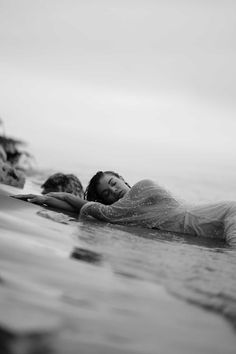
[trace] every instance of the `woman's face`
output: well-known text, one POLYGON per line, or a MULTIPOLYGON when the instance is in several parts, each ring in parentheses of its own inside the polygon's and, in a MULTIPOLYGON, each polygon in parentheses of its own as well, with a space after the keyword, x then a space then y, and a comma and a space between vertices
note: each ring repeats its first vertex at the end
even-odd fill
POLYGON ((130 187, 126 184, 124 180, 113 175, 112 174, 104 173, 101 177, 97 186, 97 192, 101 198, 104 202, 105 203, 109 205, 112 204, 122 198, 129 191, 130 187))

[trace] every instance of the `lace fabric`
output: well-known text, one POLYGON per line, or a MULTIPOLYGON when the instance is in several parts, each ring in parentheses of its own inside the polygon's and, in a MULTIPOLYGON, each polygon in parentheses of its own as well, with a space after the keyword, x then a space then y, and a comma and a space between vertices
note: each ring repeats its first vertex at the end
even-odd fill
POLYGON ((236 203, 232 202, 224 202, 210 205, 192 206, 178 201, 166 190, 152 181, 148 180, 142 180, 134 185, 124 197, 112 205, 105 205, 95 202, 89 202, 82 207, 80 215, 80 220, 84 220, 88 217, 92 217, 106 222, 118 224, 138 226, 194 235, 221 238, 225 238, 231 244, 236 243, 236 203))
POLYGON ((206 236, 216 238, 222 238, 226 240, 229 244, 236 246, 236 203, 234 202, 227 201, 225 202, 196 206, 192 206, 186 210, 184 229, 184 232, 194 234, 198 236, 206 236))
POLYGON ((144 180, 135 184, 124 197, 112 205, 108 206, 95 202, 89 202, 82 207, 80 217, 81 220, 89 216, 93 217, 100 220, 112 223, 131 225, 138 225, 150 228, 158 228, 162 229, 166 223, 173 224, 179 224, 182 215, 182 220, 184 210, 180 203, 173 198, 170 193, 152 181, 148 180, 144 180))

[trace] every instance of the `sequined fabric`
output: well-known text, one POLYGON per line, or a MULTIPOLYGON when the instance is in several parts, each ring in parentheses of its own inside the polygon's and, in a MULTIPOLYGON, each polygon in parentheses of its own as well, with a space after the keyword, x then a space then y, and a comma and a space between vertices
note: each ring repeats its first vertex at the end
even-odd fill
POLYGON ((80 221, 88 217, 92 217, 106 222, 127 225, 132 225, 193 235, 217 238, 224 238, 231 244, 236 243, 236 203, 232 202, 225 202, 209 205, 193 206, 178 201, 166 190, 152 181, 148 180, 142 180, 134 185, 126 195, 116 203, 107 206, 96 202, 89 202, 82 207, 80 215, 80 221))

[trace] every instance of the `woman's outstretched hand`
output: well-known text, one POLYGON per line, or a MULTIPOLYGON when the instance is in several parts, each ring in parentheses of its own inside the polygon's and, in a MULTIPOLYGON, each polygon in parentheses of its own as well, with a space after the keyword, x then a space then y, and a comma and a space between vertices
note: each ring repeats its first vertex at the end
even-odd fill
POLYGON ((11 197, 22 200, 27 201, 31 203, 37 204, 40 205, 45 205, 47 200, 47 196, 42 195, 28 194, 20 194, 18 195, 12 195, 11 197))
POLYGON ((22 200, 27 201, 30 199, 31 199, 37 196, 38 195, 32 194, 19 194, 15 195, 11 195, 11 197, 22 200))
POLYGON ((12 197, 32 203, 43 206, 51 207, 59 211, 65 211, 74 212, 78 213, 83 205, 87 202, 79 197, 73 195, 69 193, 63 192, 50 192, 49 194, 43 195, 26 194, 14 195, 12 197))

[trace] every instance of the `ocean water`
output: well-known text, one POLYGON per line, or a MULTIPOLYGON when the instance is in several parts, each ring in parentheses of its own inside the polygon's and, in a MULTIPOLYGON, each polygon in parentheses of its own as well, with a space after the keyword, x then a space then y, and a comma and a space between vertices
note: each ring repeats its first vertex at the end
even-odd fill
MULTIPOLYGON (((107 260, 113 272, 123 278, 134 279, 164 286, 166 290, 177 298, 181 298, 184 302, 191 303, 224 316, 236 330, 236 250, 229 247, 223 242, 210 239, 193 237, 182 235, 177 235, 139 228, 119 226, 95 222, 79 222, 74 236, 85 249, 94 252, 103 259, 107 260)), ((82 163, 76 166, 71 164, 71 170, 78 175, 85 187, 95 171, 102 169, 112 169, 122 173, 131 184, 143 178, 149 177, 155 180, 167 188, 179 198, 196 203, 211 202, 222 200, 236 200, 235 180, 236 176, 233 166, 232 161, 212 161, 196 159, 194 163, 186 158, 180 162, 179 166, 172 161, 171 167, 160 159, 156 165, 148 160, 141 163, 134 159, 132 165, 124 161, 115 161, 118 168, 113 168, 115 164, 104 163, 99 169, 98 163, 82 163)), ((45 170, 32 178, 31 188, 39 190, 39 185, 51 171, 45 170)))
MULTIPOLYGON (((234 354, 236 341, 236 252, 219 240, 191 237, 135 227, 128 227, 108 224, 96 221, 76 222, 62 215, 31 204, 7 197, 0 195, 0 270, 0 352, 15 354, 46 353, 119 354, 154 354, 158 353, 193 354, 203 353, 212 354, 234 354)), ((85 187, 96 169, 114 169, 121 173, 131 184, 142 178, 144 172, 180 197, 197 202, 211 200, 226 199, 233 194, 234 172, 225 165, 225 174, 220 174, 219 166, 204 171, 187 167, 172 165, 167 167, 159 161, 158 166, 133 162, 131 166, 125 161, 117 161, 111 165, 107 163, 101 164, 95 161, 76 163, 71 157, 71 166, 62 155, 61 164, 52 165, 50 169, 41 166, 34 173, 29 175, 23 193, 39 193, 41 184, 51 172, 66 170, 76 173, 85 187)), ((12 188, 10 194, 16 193, 12 188)))

